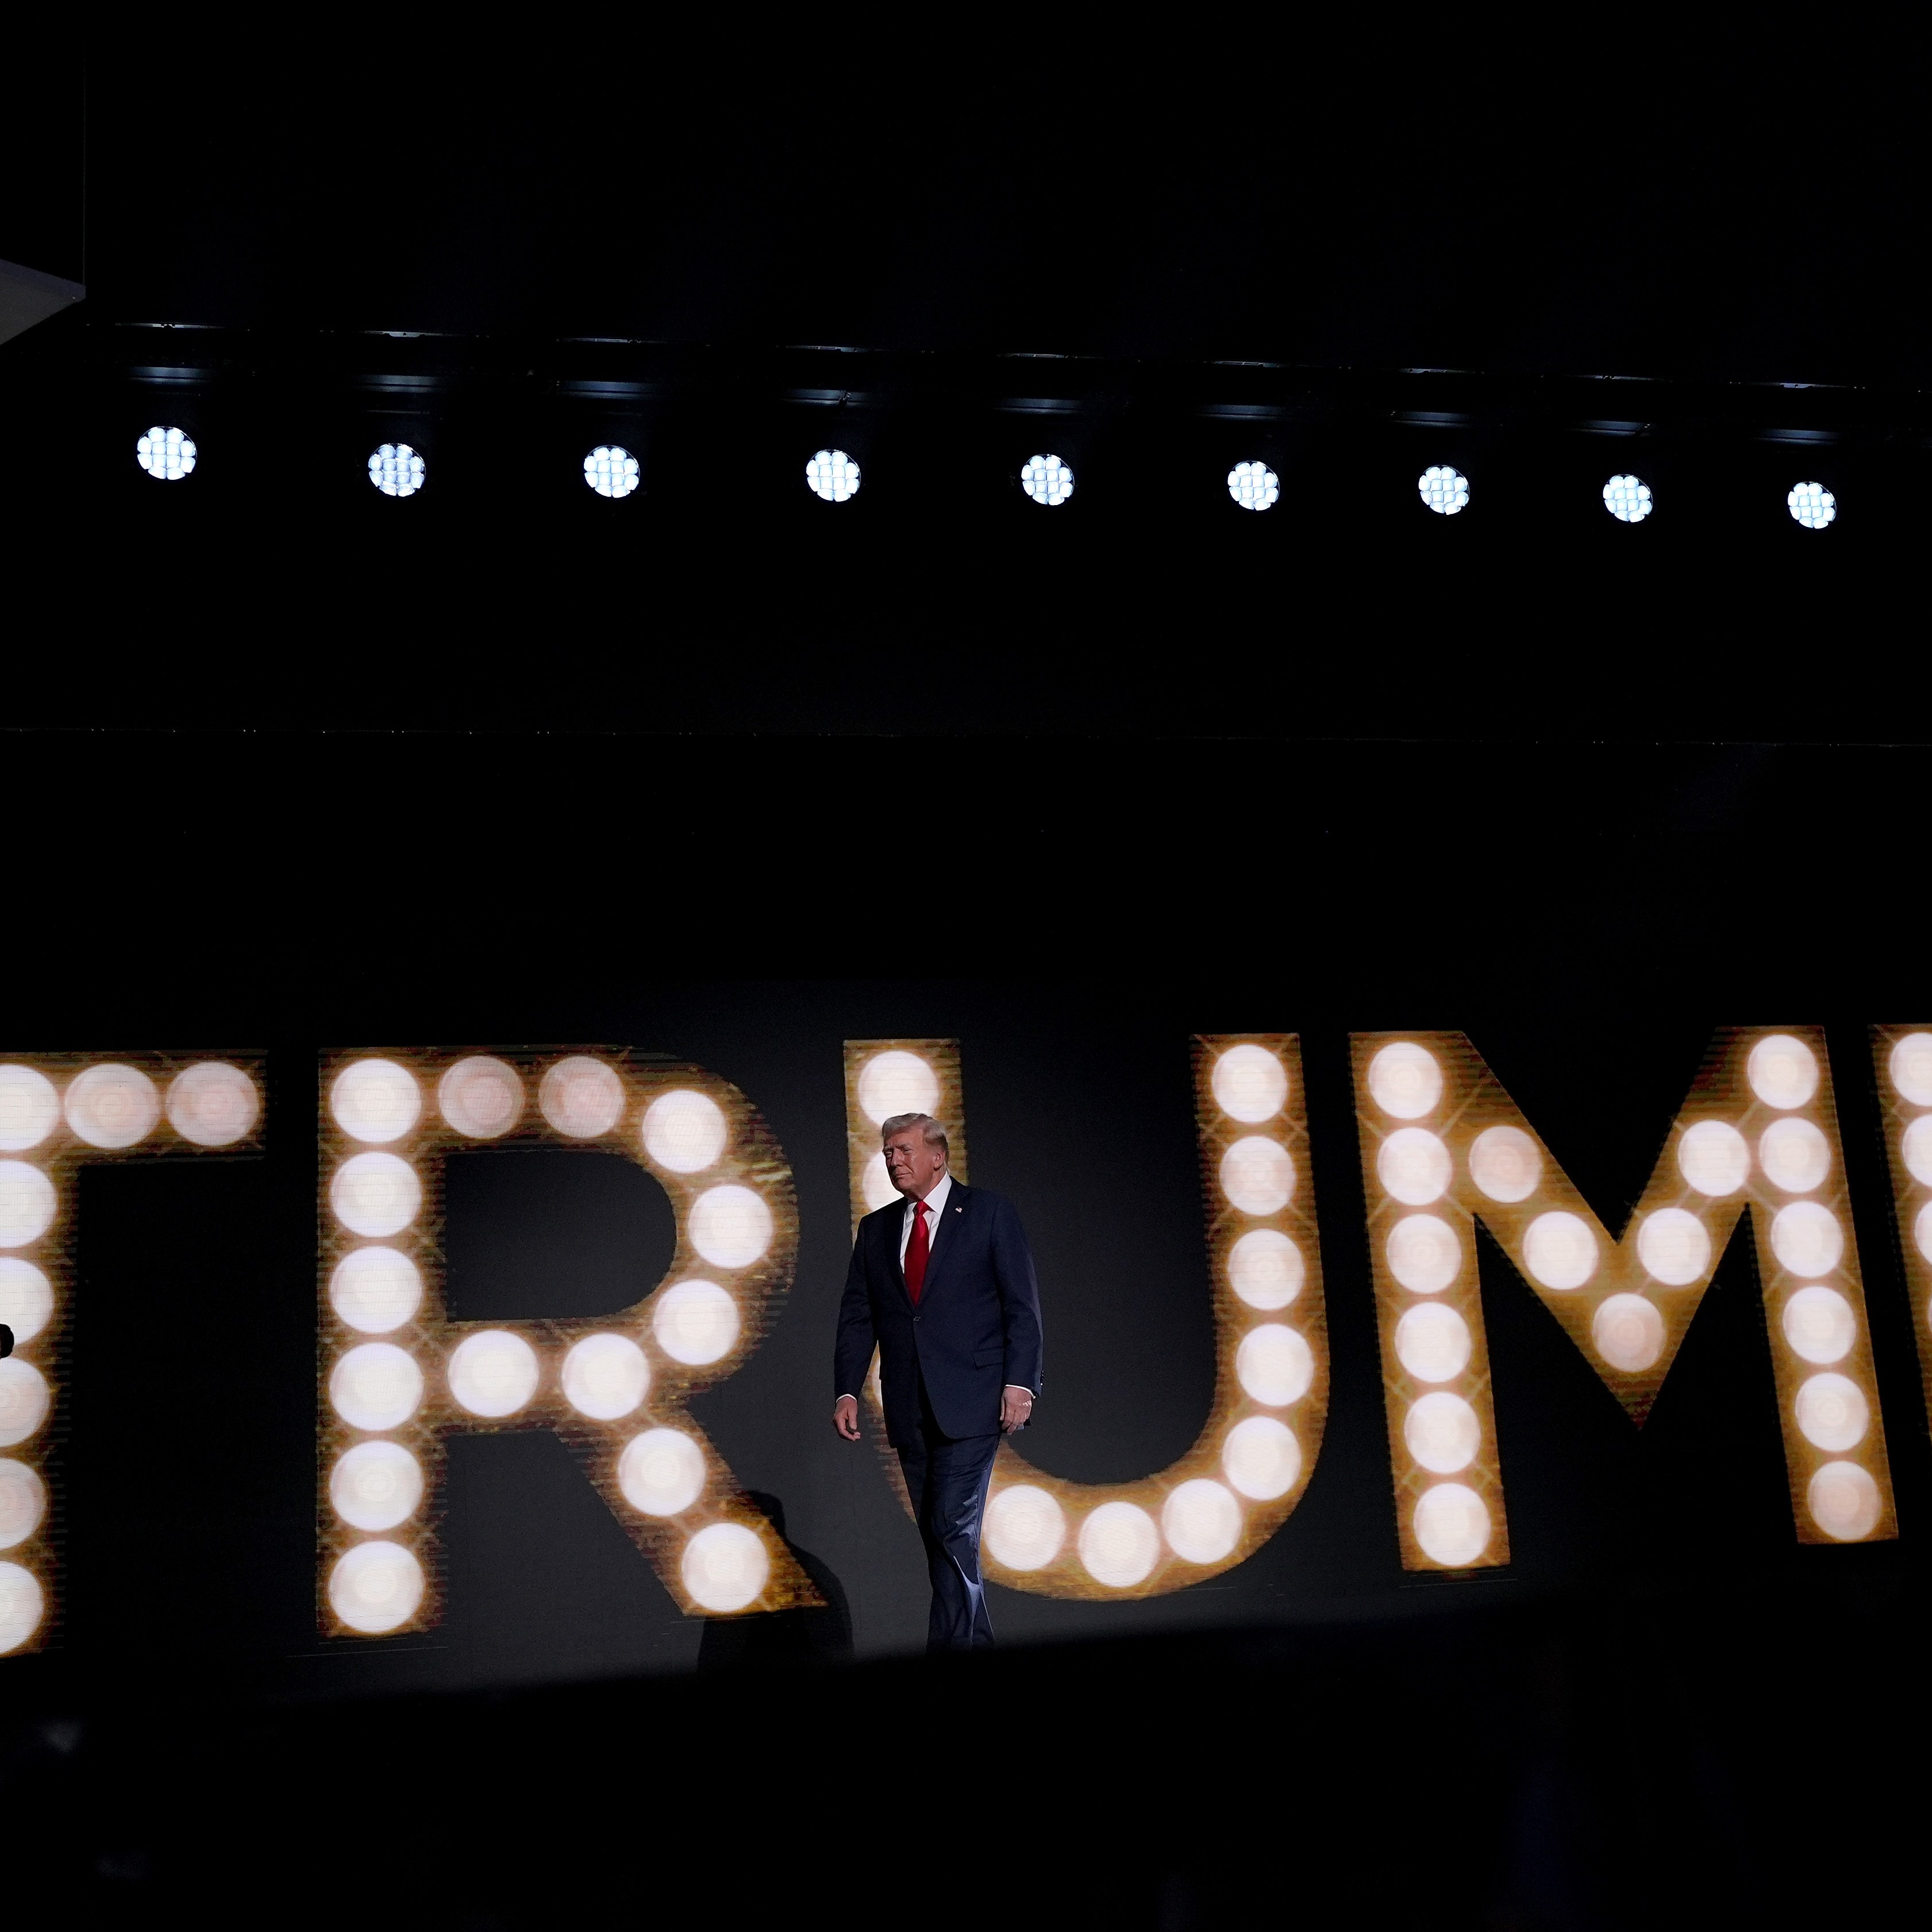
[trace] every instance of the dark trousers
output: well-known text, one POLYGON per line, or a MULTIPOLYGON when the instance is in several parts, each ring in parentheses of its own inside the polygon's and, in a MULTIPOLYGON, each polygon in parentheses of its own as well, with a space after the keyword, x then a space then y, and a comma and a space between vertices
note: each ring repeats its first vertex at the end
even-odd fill
POLYGON ((937 1428, 922 1386, 920 1446, 897 1451, 926 1550, 932 1592, 927 1646, 928 1652, 992 1646, 994 1640, 980 1567, 980 1534, 993 1462, 1000 1438, 998 1433, 950 1439, 937 1428))

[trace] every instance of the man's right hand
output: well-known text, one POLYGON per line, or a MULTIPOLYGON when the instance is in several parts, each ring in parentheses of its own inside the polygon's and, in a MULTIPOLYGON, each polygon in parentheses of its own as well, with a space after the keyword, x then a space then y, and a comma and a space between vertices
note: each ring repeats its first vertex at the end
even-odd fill
POLYGON ((832 1420, 835 1428, 840 1435, 849 1441, 857 1442, 861 1438, 858 1420, 858 1404, 856 1397, 846 1396, 838 1399, 835 1406, 832 1420))

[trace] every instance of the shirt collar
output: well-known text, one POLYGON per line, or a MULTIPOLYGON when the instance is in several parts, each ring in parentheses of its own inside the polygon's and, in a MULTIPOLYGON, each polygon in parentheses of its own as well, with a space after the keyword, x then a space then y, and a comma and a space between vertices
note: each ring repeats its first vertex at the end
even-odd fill
MULTIPOLYGON (((932 1225, 936 1226, 938 1217, 942 1212, 952 1184, 950 1172, 943 1175, 925 1200, 924 1204, 930 1210, 933 1218, 932 1225)), ((909 1196, 904 1209, 908 1217, 910 1216, 914 1204, 909 1196)))

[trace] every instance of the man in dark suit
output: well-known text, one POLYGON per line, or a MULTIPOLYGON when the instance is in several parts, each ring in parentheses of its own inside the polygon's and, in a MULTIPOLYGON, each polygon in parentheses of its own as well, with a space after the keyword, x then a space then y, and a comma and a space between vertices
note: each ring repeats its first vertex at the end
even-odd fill
POLYGON ((860 1221, 840 1311, 835 1351, 835 1428, 850 1442, 860 1440, 857 1394, 878 1346, 888 1439, 898 1453, 926 1551, 932 1589, 928 1651, 974 1648, 994 1642, 978 1562, 980 1527, 994 1456, 1001 1435, 1024 1426, 1041 1387, 1042 1334, 1035 1270, 1016 1210, 1003 1196, 952 1180, 947 1171, 949 1144, 945 1126, 925 1114, 902 1114, 884 1122, 881 1141, 887 1173, 904 1199, 860 1221))

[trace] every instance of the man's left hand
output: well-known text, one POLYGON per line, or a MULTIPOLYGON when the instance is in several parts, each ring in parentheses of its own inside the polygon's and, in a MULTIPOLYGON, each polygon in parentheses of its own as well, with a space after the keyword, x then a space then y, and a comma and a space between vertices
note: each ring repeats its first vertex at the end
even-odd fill
POLYGON ((1008 1384, 1004 1388, 1001 1412, 1002 1433, 1011 1433, 1024 1426, 1030 1416, 1034 1399, 1031 1391, 1021 1386, 1008 1384))

